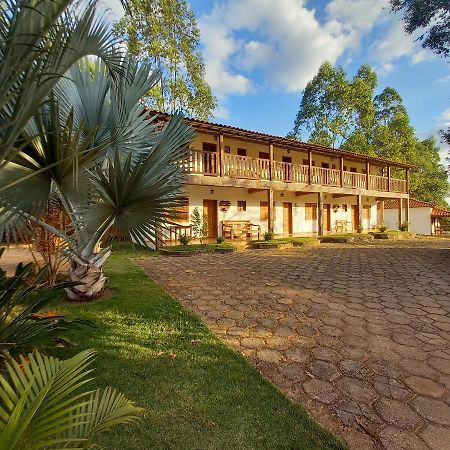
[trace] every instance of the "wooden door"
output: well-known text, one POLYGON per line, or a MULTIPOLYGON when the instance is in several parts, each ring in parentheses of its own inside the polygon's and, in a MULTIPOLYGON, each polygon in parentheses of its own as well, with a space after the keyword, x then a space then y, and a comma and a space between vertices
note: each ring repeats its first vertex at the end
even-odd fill
POLYGON ((370 205, 363 205, 362 217, 363 221, 363 227, 367 229, 370 229, 370 223, 371 209, 370 205))
POLYGON ((351 205, 351 214, 353 230, 355 230, 357 229, 359 225, 359 221, 358 206, 356 205, 351 205))
POLYGON ((212 238, 217 237, 218 233, 218 217, 217 200, 203 199, 203 212, 206 216, 206 220, 208 224, 208 228, 207 237, 212 238))
POLYGON ((217 145, 212 143, 203 142, 202 146, 203 152, 203 171, 204 175, 217 175, 217 160, 218 162, 217 153, 217 145))
POLYGON ((288 202, 283 202, 283 234, 286 235, 292 235, 293 233, 293 229, 292 208, 292 203, 288 202))
POLYGON ((288 156, 282 156, 282 162, 284 163, 288 163, 283 165, 284 166, 283 169, 284 181, 292 181, 292 165, 291 167, 292 161, 292 157, 288 156))
POLYGON ((330 232, 331 230, 331 208, 330 204, 325 204, 323 205, 324 221, 324 231, 330 232))

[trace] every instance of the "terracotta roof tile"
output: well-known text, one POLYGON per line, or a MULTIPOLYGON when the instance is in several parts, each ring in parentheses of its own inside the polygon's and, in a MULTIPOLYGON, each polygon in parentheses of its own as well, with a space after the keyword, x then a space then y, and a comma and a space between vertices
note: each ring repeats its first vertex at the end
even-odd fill
MULTIPOLYGON (((288 138, 244 129, 228 125, 220 124, 186 117, 186 121, 194 128, 206 131, 207 130, 215 132, 224 131, 238 137, 244 137, 258 141, 265 141, 283 147, 299 151, 304 151, 311 150, 316 152, 330 155, 341 156, 364 161, 371 161, 381 163, 385 165, 389 164, 393 166, 404 168, 410 168, 414 165, 394 161, 383 158, 370 156, 359 153, 341 149, 336 149, 317 144, 307 143, 288 138)), ((153 114, 166 119, 170 117, 169 114, 154 110, 148 109, 149 115, 153 114)))
MULTIPOLYGON (((410 208, 420 208, 427 207, 432 209, 431 216, 438 216, 442 217, 446 216, 450 216, 450 211, 444 208, 439 206, 432 203, 419 200, 413 198, 409 198, 409 204, 410 208)), ((399 209, 399 199, 384 200, 384 209, 399 209)), ((406 202, 406 200, 403 201, 406 202)))

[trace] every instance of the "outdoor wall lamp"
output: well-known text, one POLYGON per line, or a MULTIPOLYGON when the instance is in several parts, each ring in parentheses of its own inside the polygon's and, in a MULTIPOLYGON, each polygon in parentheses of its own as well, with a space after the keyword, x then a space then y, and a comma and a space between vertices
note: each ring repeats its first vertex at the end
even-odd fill
POLYGON ((280 197, 284 197, 285 194, 282 192, 280 193, 280 197))
POLYGON ((215 190, 214 192, 214 189, 211 189, 210 192, 210 194, 214 194, 215 190))

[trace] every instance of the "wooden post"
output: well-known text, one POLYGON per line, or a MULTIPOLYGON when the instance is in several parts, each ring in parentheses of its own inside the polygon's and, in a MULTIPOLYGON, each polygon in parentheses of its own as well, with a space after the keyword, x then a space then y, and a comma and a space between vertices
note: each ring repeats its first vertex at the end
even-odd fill
MULTIPOLYGON (((410 194, 409 193, 409 170, 411 169, 406 169, 405 177, 406 181, 406 193, 410 194)), ((408 202, 409 204, 409 199, 408 202)))
POLYGON ((312 153, 309 149, 308 154, 308 184, 311 185, 312 179, 312 153))
POLYGON ((344 183, 344 159, 341 155, 340 160, 340 186, 343 187, 344 183))
POLYGON ((319 191, 318 196, 318 213, 317 217, 318 221, 318 236, 323 236, 324 215, 323 212, 323 193, 319 191))
POLYGON ((409 195, 405 203, 406 206, 405 211, 405 220, 408 224, 408 228, 409 230, 410 214, 409 199, 409 195))
POLYGON ((369 179, 370 165, 369 161, 366 161, 366 190, 369 190, 369 179))
POLYGON ((224 172, 223 168, 224 162, 224 138, 223 134, 219 134, 219 174, 222 178, 224 172))
POLYGON ((398 215, 399 227, 403 222, 403 199, 401 198, 399 200, 399 204, 398 215))
POLYGON ((380 200, 380 225, 384 225, 384 200, 380 200))
POLYGON ((273 189, 268 189, 267 193, 268 195, 268 230, 273 232, 274 230, 274 204, 273 189))
POLYGON ((387 189, 388 193, 391 189, 390 183, 391 173, 390 167, 388 164, 387 169, 387 184, 388 184, 387 189))
POLYGON ((359 193, 359 195, 357 195, 357 201, 358 223, 358 227, 362 228, 363 227, 362 220, 362 197, 359 193))
POLYGON ((269 167, 269 179, 272 180, 273 176, 273 163, 274 159, 273 152, 273 144, 269 144, 269 160, 270 158, 269 167))

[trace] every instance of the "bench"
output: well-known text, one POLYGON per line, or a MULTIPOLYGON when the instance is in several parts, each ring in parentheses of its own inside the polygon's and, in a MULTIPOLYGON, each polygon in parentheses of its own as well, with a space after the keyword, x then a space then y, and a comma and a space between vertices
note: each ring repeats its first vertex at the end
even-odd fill
POLYGON ((260 239, 261 229, 260 225, 256 225, 249 222, 251 221, 222 221, 222 236, 227 239, 231 239, 247 237, 253 238, 253 236, 257 236, 258 241, 260 239))

